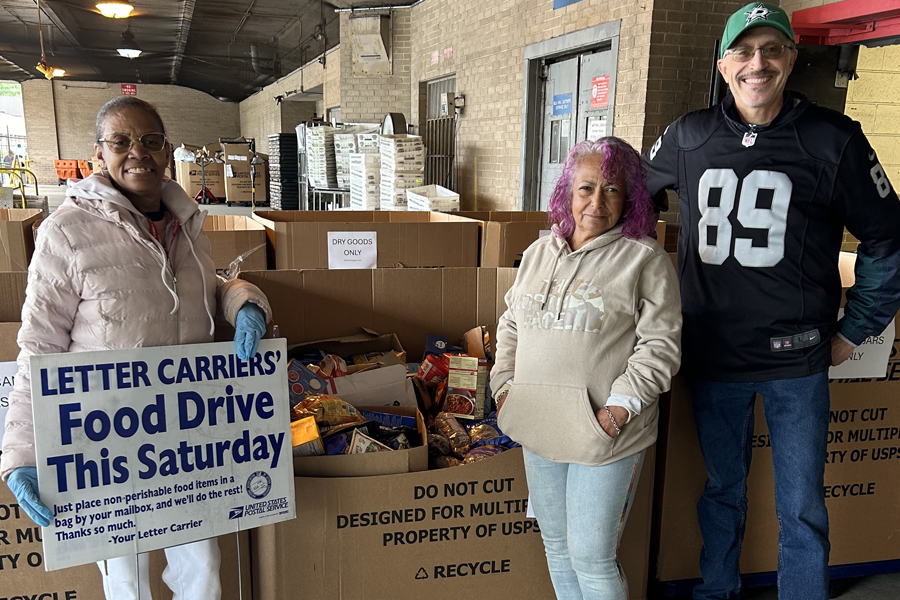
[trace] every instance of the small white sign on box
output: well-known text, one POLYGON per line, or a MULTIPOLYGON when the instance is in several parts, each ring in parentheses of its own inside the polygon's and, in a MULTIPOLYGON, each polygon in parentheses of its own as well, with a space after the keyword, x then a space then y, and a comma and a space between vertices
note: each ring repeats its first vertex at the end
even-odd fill
MULTIPOLYGON (((829 368, 829 379, 865 379, 886 377, 887 365, 894 343, 895 322, 893 318, 886 329, 878 336, 872 336, 855 348, 850 358, 840 365, 829 368)), ((842 307, 839 311, 839 319, 843 317, 844 311, 842 307)))
POLYGON ((327 236, 328 252, 328 269, 373 269, 377 267, 377 232, 343 231, 329 231, 327 236))
POLYGON ((11 361, 9 362, 0 362, 0 444, 2 444, 3 437, 5 429, 4 425, 9 404, 9 396, 13 389, 14 385, 14 379, 17 373, 17 362, 11 361))
POLYGON ((42 533, 45 569, 52 570, 164 548, 291 519, 295 517, 295 506, 286 368, 286 340, 262 340, 256 356, 246 363, 234 355, 234 342, 32 356, 30 360, 40 498, 54 513, 54 520, 42 533))

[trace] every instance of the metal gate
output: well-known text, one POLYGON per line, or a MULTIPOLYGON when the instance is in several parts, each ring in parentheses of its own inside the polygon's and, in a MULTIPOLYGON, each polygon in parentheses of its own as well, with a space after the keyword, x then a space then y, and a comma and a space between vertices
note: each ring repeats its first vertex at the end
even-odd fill
POLYGON ((446 103, 446 94, 455 94, 455 76, 451 76, 427 83, 426 100, 427 104, 425 128, 423 137, 426 150, 426 159, 425 180, 426 184, 436 184, 457 192, 457 175, 455 163, 457 120, 454 107, 446 103))

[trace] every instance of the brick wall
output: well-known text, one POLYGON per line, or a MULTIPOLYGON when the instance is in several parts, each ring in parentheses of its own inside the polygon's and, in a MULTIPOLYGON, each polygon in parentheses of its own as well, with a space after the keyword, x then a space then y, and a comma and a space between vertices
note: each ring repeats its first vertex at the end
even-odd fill
MULTIPOLYGON (((86 160, 93 155, 96 114, 105 102, 122 94, 120 85, 97 82, 67 82, 59 80, 48 81, 35 79, 23 82, 23 99, 30 156, 35 159, 35 167, 40 183, 50 185, 57 183, 52 161, 58 158, 86 160)), ((169 140, 176 145, 183 143, 199 145, 215 141, 218 137, 237 136, 240 130, 238 104, 224 103, 202 92, 181 86, 137 84, 137 97, 156 105, 165 123, 169 140)))
MULTIPOLYGON (((709 102, 709 89, 715 61, 715 41, 720 39, 728 17, 747 3, 745 0, 731 0, 712 2, 697 0, 655 0, 651 25, 649 71, 646 93, 645 124, 641 145, 643 150, 649 148, 670 123, 683 114, 707 107, 709 102)), ((661 216, 664 220, 674 223, 679 221, 679 203, 676 193, 669 193, 669 210, 661 216)))
MULTIPOLYGON (((392 37, 391 44, 392 74, 379 76, 375 75, 353 76, 352 65, 349 17, 349 13, 342 13, 340 26, 342 55, 340 62, 340 94, 341 120, 346 122, 380 123, 387 112, 399 112, 404 114, 409 122, 411 117, 410 40, 413 31, 420 27, 420 22, 412 23, 411 14, 415 9, 392 10, 392 37)), ((456 26, 448 13, 446 26, 456 26)), ((460 0, 458 4, 476 4, 471 0, 460 0)), ((326 107, 330 108, 335 105, 328 104, 326 97, 326 107)), ((442 0, 429 0, 428 4, 442 0)))
POLYGON ((52 82, 44 79, 35 79, 22 82, 22 97, 28 144, 28 157, 34 160, 32 167, 40 185, 56 185, 57 177, 54 167, 54 161, 60 157, 58 147, 55 105, 53 98, 53 89, 52 82))
MULTIPOLYGON (((861 47, 857 68, 858 79, 849 82, 845 114, 860 122, 869 141, 876 152, 886 175, 895 190, 900 186, 900 45, 872 48, 861 47)), ((855 251, 859 241, 845 230, 843 247, 844 251, 855 251)))
POLYGON ((327 106, 340 106, 340 51, 338 46, 327 53, 325 67, 316 59, 264 88, 240 103, 240 130, 243 137, 256 139, 260 150, 265 152, 267 147, 266 137, 271 133, 294 131, 294 127, 299 121, 311 118, 314 113, 323 116, 322 103, 335 102, 327 106), (324 94, 324 101, 314 97, 299 101, 301 90, 308 91, 314 90, 319 94, 324 94), (285 100, 278 106, 273 99, 279 95, 292 97, 292 100, 285 100))
MULTIPOLYGON (((615 134, 637 145, 642 142, 644 126, 644 92, 647 87, 652 0, 637 2, 626 0, 586 0, 555 11, 550 0, 429 0, 408 11, 397 11, 395 15, 409 13, 411 18, 411 84, 408 90, 410 121, 418 126, 420 82, 455 73, 457 94, 466 94, 466 107, 460 119, 458 137, 459 192, 464 209, 477 208, 481 210, 514 210, 518 208, 518 199, 523 98, 524 48, 529 45, 605 23, 621 19, 615 105, 615 134), (438 53, 438 64, 431 64, 434 51, 438 53)), ((407 110, 404 104, 393 109, 407 110)))

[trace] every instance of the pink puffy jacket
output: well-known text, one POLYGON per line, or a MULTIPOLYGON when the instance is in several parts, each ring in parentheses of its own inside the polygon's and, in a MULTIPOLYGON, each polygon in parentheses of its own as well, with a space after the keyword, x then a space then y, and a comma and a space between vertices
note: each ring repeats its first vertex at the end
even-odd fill
POLYGON ((29 272, 18 340, 20 351, 14 391, 10 395, 0 463, 0 475, 4 480, 16 467, 35 465, 34 434, 30 388, 29 355, 213 342, 216 314, 233 324, 240 308, 248 301, 257 304, 271 320, 271 310, 263 293, 251 283, 238 280, 225 282, 215 275, 210 242, 202 229, 205 215, 175 181, 163 182, 163 204, 180 225, 177 229, 171 219, 165 237, 172 240, 167 254, 151 234, 147 220, 107 179, 97 173, 79 182, 70 181, 66 200, 40 227, 29 272))

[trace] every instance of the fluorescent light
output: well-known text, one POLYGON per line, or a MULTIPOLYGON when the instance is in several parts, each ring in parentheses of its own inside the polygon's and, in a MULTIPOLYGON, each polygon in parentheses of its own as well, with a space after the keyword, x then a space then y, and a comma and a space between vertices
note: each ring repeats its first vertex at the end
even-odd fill
POLYGON ((120 48, 116 51, 122 56, 131 59, 137 58, 141 55, 142 51, 138 49, 130 48, 120 48))
POLYGON ((123 3, 101 3, 96 5, 96 7, 104 17, 120 19, 121 18, 127 18, 133 10, 133 6, 123 3))

